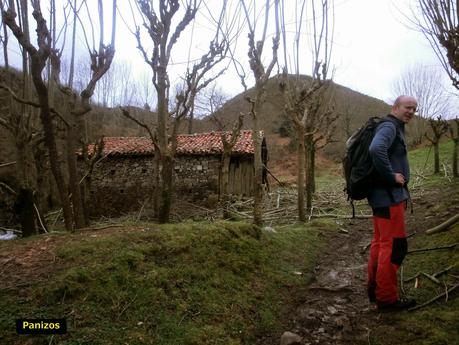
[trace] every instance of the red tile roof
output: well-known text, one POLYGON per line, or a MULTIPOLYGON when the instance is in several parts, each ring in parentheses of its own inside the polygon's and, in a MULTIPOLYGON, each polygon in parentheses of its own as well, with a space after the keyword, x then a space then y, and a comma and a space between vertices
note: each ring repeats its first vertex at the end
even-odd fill
MULTIPOLYGON (((200 133, 188 135, 178 135, 177 140, 178 140, 177 155, 197 155, 220 154, 224 151, 221 138, 221 132, 211 132, 209 133, 200 133)), ((150 138, 144 137, 104 137, 104 150, 103 155, 115 156, 152 155, 154 151, 150 138)), ((249 155, 254 153, 252 137, 252 131, 246 130, 241 132, 239 137, 233 149, 232 153, 238 155, 249 155)), ((92 152, 94 145, 89 145, 89 152, 92 152)), ((232 136, 230 132, 226 132, 228 136, 232 136)))

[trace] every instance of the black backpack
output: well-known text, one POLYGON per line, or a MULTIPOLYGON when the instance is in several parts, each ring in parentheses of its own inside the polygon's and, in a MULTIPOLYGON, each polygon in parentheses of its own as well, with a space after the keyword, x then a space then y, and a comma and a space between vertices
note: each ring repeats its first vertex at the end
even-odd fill
MULTIPOLYGON (((372 141, 378 125, 383 122, 390 121, 388 118, 371 117, 364 125, 347 140, 346 145, 346 154, 343 160, 343 171, 346 182, 346 186, 344 190, 347 194, 349 200, 361 200, 367 198, 376 181, 377 175, 369 153, 369 147, 372 141)), ((354 207, 353 209, 353 216, 355 215, 354 207)))

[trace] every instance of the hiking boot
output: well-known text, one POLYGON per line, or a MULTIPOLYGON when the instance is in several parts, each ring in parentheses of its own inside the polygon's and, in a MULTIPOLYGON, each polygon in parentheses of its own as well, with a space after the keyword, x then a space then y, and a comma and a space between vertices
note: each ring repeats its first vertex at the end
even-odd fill
POLYGON ((416 301, 414 299, 408 298, 403 298, 391 303, 384 303, 378 302, 377 305, 378 310, 387 311, 391 311, 402 310, 410 308, 416 305, 416 301))

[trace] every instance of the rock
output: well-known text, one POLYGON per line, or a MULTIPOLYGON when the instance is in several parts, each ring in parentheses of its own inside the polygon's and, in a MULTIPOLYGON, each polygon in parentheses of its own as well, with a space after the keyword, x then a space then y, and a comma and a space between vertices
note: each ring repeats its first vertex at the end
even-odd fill
POLYGON ((287 331, 283 333, 281 337, 280 345, 288 345, 301 344, 302 339, 303 338, 298 335, 294 333, 287 331))
POLYGON ((330 314, 334 315, 334 314, 338 313, 338 311, 335 307, 331 306, 328 306, 327 309, 328 310, 330 314))

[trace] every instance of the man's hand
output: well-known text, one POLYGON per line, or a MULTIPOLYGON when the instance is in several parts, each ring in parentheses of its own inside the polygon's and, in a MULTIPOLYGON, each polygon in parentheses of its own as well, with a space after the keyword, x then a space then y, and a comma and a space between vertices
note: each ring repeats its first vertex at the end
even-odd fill
POLYGON ((395 173, 395 176, 396 184, 399 184, 403 186, 405 183, 405 178, 403 174, 399 173, 395 173))

